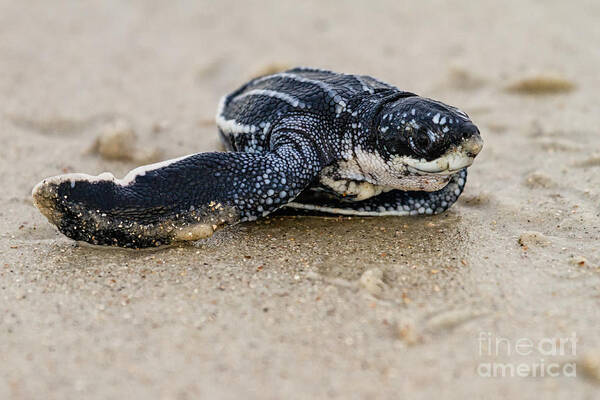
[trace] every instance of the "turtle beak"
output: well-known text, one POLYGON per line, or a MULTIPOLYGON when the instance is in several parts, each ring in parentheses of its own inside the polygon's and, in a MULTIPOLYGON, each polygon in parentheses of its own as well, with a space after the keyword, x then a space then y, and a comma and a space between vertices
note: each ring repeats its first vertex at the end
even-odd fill
POLYGON ((473 158, 482 150, 483 146, 483 141, 477 126, 471 123, 469 123, 462 127, 462 135, 463 139, 461 143, 461 146, 467 156, 473 158))
POLYGON ((410 171, 421 174, 451 175, 464 168, 468 167, 473 163, 474 159, 483 147, 483 141, 475 125, 469 124, 475 129, 462 135, 463 138, 458 146, 452 146, 447 152, 437 159, 430 161, 421 160, 417 159, 407 158, 404 161, 410 171))
POLYGON ((462 146, 467 156, 474 158, 481 151, 483 147, 483 141, 480 135, 478 134, 470 137, 462 142, 462 146))

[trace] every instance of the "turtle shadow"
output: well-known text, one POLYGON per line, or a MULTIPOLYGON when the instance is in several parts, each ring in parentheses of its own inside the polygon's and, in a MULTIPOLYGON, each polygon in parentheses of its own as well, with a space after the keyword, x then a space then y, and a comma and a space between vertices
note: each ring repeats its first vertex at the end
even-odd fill
POLYGON ((422 217, 330 217, 303 215, 299 216, 276 216, 250 223, 245 223, 216 232, 211 238, 166 247, 137 250, 89 245, 63 238, 55 241, 37 256, 40 263, 49 263, 56 268, 81 270, 90 269, 108 270, 127 267, 134 270, 152 267, 169 268, 190 267, 201 275, 203 267, 219 265, 235 266, 241 271, 253 272, 258 269, 275 269, 279 272, 293 276, 304 271, 313 271, 325 277, 356 281, 368 268, 381 268, 392 280, 402 268, 426 276, 432 270, 438 270, 458 265, 468 256, 469 244, 469 230, 459 213, 448 212, 441 215, 422 217))
POLYGON ((367 269, 375 267, 419 267, 427 270, 465 262, 468 257, 470 231, 459 214, 454 212, 448 212, 441 215, 422 217, 329 217, 305 215, 276 217, 256 224, 244 226, 246 234, 252 238, 251 245, 265 255, 270 251, 276 252, 280 258, 285 255, 284 262, 293 262, 308 266, 325 276, 350 280, 358 279, 367 269))

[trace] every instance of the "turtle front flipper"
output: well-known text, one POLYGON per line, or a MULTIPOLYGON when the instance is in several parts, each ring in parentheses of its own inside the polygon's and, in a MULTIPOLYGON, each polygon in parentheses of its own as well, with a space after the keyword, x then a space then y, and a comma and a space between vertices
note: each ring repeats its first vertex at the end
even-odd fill
POLYGON ((313 193, 309 190, 302 194, 293 202, 287 203, 286 208, 299 209, 331 214, 367 216, 397 216, 427 214, 438 214, 448 209, 456 202, 463 190, 466 183, 467 170, 463 169, 453 175, 447 185, 440 190, 431 192, 391 190, 362 201, 342 201, 336 200, 329 196, 324 197, 318 193, 313 193))
POLYGON ((68 174, 45 179, 33 189, 34 204, 62 233, 71 238, 95 244, 137 248, 165 245, 175 241, 194 240, 210 236, 218 227, 256 218, 268 214, 295 198, 321 170, 322 159, 310 141, 298 133, 273 135, 271 142, 272 151, 263 153, 200 153, 165 162, 137 168, 120 180, 109 174, 94 176, 79 174, 68 174))

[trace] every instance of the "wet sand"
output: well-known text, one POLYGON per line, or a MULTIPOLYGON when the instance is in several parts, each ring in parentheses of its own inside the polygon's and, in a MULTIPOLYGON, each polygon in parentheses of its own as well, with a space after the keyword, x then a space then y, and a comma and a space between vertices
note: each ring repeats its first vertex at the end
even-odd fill
POLYGON ((0 3, 0 171, 0 399, 145 398, 176 399, 209 398, 594 398, 600 386, 600 153, 599 81, 600 6, 591 0, 574 7, 564 2, 433 2, 422 5, 394 2, 358 3, 218 3, 165 6, 158 2, 105 2, 85 6, 56 2, 26 7, 19 2, 0 3), (196 244, 146 251, 104 249, 74 243, 58 233, 31 204, 30 191, 44 177, 69 172, 124 174, 137 165, 134 159, 110 160, 89 151, 100 134, 120 119, 130 124, 142 149, 158 149, 165 158, 219 148, 213 118, 219 97, 260 72, 282 66, 306 65, 368 74, 414 92, 461 107, 478 123, 486 144, 470 171, 466 191, 449 213, 427 218, 364 218, 278 217, 232 227, 196 244), (540 362, 540 352, 525 356, 503 349, 495 354, 481 354, 481 334, 516 341, 566 338, 576 333, 577 351, 543 357, 546 363, 577 363, 577 376, 481 378, 480 364, 492 361, 513 364, 540 362))

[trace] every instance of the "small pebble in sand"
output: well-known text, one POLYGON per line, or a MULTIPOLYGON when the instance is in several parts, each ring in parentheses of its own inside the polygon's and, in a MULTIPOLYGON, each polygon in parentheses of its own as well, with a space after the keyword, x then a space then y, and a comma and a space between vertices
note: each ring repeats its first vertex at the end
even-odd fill
POLYGON ((359 280, 359 283, 361 287, 374 296, 379 296, 383 293, 385 286, 383 279, 383 272, 378 268, 374 268, 365 271, 361 276, 359 280))
POLYGON ((548 175, 538 172, 532 172, 525 177, 523 184, 527 187, 531 189, 535 189, 544 188, 542 189, 552 188, 557 186, 555 182, 548 175))
POLYGON ((463 324, 480 316, 481 313, 471 309, 456 309, 454 310, 447 310, 431 317, 426 323, 427 330, 434 333, 451 330, 463 324))
POLYGON ((585 168, 586 167, 599 167, 600 165, 600 153, 596 153, 585 159, 574 164, 577 167, 585 168))
POLYGON ((588 266, 589 264, 586 258, 582 256, 573 256, 572 258, 571 256, 570 263, 573 265, 581 267, 588 266))
POLYGON ((131 126, 126 121, 118 120, 104 127, 94 143, 91 150, 99 155, 103 158, 110 160, 131 160, 133 154, 135 150, 136 135, 131 126))
POLYGON ((397 335, 399 339, 409 346, 416 344, 422 341, 422 337, 418 334, 413 323, 400 323, 396 325, 397 331, 397 335))
POLYGON ((543 74, 533 76, 521 79, 514 82, 507 86, 506 89, 509 92, 518 94, 535 95, 566 93, 575 89, 575 84, 567 79, 557 75, 543 74))
POLYGON ((577 364, 580 368, 584 376, 600 384, 600 349, 589 352, 583 355, 581 359, 577 364))
POLYGON ((160 160, 161 156, 161 152, 157 149, 140 149, 137 145, 137 136, 132 127, 127 121, 121 120, 117 120, 103 128, 90 149, 91 153, 96 154, 107 160, 132 161, 139 163, 151 163, 160 160))
POLYGON ((544 247, 550 244, 550 240, 546 236, 540 232, 534 231, 524 231, 519 237, 518 242, 521 246, 526 247, 544 247))

